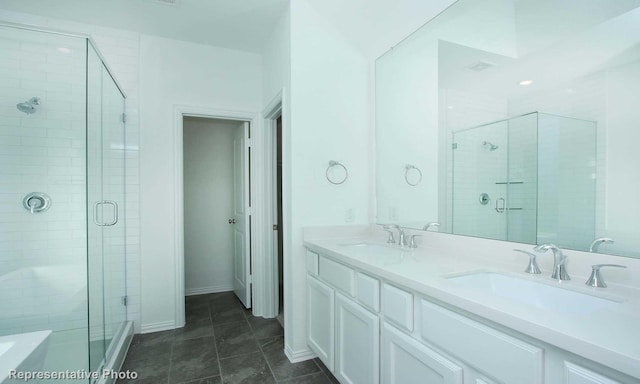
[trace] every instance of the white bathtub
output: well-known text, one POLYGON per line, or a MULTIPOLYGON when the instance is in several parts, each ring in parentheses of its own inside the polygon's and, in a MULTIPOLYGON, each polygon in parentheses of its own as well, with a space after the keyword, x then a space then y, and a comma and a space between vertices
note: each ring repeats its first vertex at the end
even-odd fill
POLYGON ((14 380, 8 379, 11 370, 32 372, 42 370, 48 349, 49 338, 52 332, 48 330, 13 335, 9 335, 0 337, 0 383, 7 383, 20 382, 20 380, 14 380))

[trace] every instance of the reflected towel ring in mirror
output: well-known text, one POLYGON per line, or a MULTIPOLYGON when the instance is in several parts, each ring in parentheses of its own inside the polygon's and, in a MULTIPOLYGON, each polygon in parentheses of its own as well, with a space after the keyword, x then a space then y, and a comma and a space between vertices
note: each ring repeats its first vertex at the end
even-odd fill
POLYGON ((405 181, 411 186, 417 186, 421 181, 423 176, 421 170, 413 165, 409 164, 408 163, 405 167, 405 181), (410 170, 414 170, 416 172, 411 172, 412 174, 416 174, 418 176, 411 177, 410 170))
POLYGON ((332 160, 331 160, 327 168, 326 173, 326 177, 329 182, 335 185, 343 184, 347 180, 348 176, 348 171, 346 167, 342 163, 332 160), (339 170, 341 167, 344 172, 344 176, 336 176, 334 173, 336 166, 339 170))

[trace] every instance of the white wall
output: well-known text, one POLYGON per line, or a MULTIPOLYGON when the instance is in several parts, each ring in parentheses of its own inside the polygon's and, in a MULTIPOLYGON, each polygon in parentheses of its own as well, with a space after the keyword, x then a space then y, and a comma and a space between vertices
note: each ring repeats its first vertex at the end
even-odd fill
POLYGON ((242 123, 217 120, 186 117, 183 124, 184 230, 185 288, 186 295, 228 291, 233 290, 233 227, 228 223, 228 219, 233 217, 233 141, 235 130, 242 128, 242 123))
POLYGON ((141 124, 143 128, 140 137, 141 157, 140 161, 141 179, 141 233, 142 305, 141 310, 142 330, 147 332, 175 327, 176 304, 173 299, 176 291, 175 267, 176 262, 174 190, 175 186, 174 161, 175 130, 174 121, 174 109, 176 105, 259 112, 261 108, 261 59, 259 55, 156 37, 141 35, 140 62, 143 69, 140 73, 141 105, 141 124))
POLYGON ((640 239, 638 235, 638 224, 637 220, 640 215, 640 203, 637 198, 640 194, 640 179, 637 175, 640 168, 640 154, 637 149, 640 141, 640 108, 638 108, 638 90, 640 86, 640 64, 637 62, 614 68, 607 73, 606 95, 607 99, 607 137, 598 139, 606 142, 606 177, 607 192, 604 198, 606 209, 606 216, 599 222, 597 236, 611 236, 617 243, 606 245, 607 252, 615 253, 619 249, 625 254, 640 257, 640 239))
POLYGON ((289 143, 291 150, 284 160, 291 168, 285 168, 285 188, 290 185, 290 206, 285 208, 290 216, 290 232, 286 238, 285 273, 285 290, 289 292, 285 300, 285 348, 290 358, 310 357, 306 343, 306 302, 304 249, 302 245, 302 227, 309 226, 345 223, 345 211, 352 208, 354 216, 353 223, 366 223, 370 221, 369 202, 372 197, 373 186, 369 177, 371 138, 369 106, 369 62, 342 36, 304 0, 291 2, 291 115, 289 143), (341 161, 349 170, 349 178, 343 185, 332 185, 325 178, 325 171, 330 160, 341 161))

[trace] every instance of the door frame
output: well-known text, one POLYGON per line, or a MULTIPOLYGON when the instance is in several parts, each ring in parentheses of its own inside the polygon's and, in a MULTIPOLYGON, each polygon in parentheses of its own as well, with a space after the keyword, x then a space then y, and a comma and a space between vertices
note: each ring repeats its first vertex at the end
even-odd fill
MULTIPOLYGON (((277 220, 277 209, 274 205, 275 197, 275 164, 277 155, 274 150, 273 141, 276 134, 276 119, 281 116, 283 120, 283 130, 285 116, 283 108, 284 91, 280 90, 263 111, 264 157, 264 177, 265 223, 267 234, 264 240, 265 251, 263 283, 261 292, 263 305, 261 311, 264 317, 272 318, 277 316, 279 311, 279 287, 278 264, 278 255, 274 250, 274 243, 272 226, 277 220)), ((285 275, 282 282, 287 286, 285 275)), ((285 334, 288 323, 285 319, 285 334)), ((285 192, 283 177, 283 197, 285 192)), ((288 311, 285 305, 285 313, 288 311)), ((283 274, 286 274, 283 267, 283 274)), ((288 301, 283 297, 284 302, 288 301)), ((283 223, 277 223, 282 225, 284 229, 283 223)))
MULTIPOLYGON (((184 200, 183 159, 183 121, 184 117, 196 117, 214 119, 234 120, 249 122, 251 134, 250 144, 252 148, 251 155, 252 159, 259 159, 264 147, 264 138, 262 132, 262 120, 259 113, 248 111, 228 110, 197 106, 174 105, 174 204, 175 214, 174 221, 175 257, 175 329, 185 326, 185 282, 184 275, 185 271, 184 246, 184 200)), ((253 268, 253 281, 251 289, 254 304, 252 308, 254 314, 257 314, 255 308, 261 298, 255 293, 259 292, 262 279, 256 268, 260 263, 261 258, 258 254, 265 229, 261 219, 262 213, 260 207, 264 207, 267 200, 262 192, 261 184, 264 171, 260 165, 259 161, 253 161, 253 166, 250 167, 251 195, 252 206, 249 213, 252 218, 251 245, 251 261, 253 268)))

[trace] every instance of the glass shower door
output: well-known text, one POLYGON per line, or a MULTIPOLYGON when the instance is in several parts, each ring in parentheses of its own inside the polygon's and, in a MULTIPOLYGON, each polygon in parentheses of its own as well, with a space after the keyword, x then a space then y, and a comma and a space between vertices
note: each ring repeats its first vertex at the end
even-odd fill
POLYGON ((125 140, 123 116, 124 108, 124 98, 120 91, 104 66, 102 70, 103 83, 102 100, 102 145, 103 171, 102 180, 103 216, 104 220, 111 220, 112 225, 103 226, 103 270, 104 292, 104 315, 106 355, 107 360, 111 358, 114 348, 113 342, 117 337, 126 320, 126 295, 125 224, 123 213, 125 206, 125 140))
POLYGON ((453 133, 453 171, 452 232, 456 234, 496 239, 506 239, 506 224, 508 212, 507 205, 507 182, 508 178, 507 165, 508 159, 506 147, 508 130, 508 121, 502 121, 453 133))
POLYGON ((124 185, 124 125, 122 118, 124 107, 124 98, 94 50, 89 45, 88 54, 88 104, 87 181, 88 219, 89 308, 90 367, 93 371, 100 369, 111 357, 115 349, 113 343, 117 338, 126 319, 125 229, 123 215, 125 190, 124 185))

